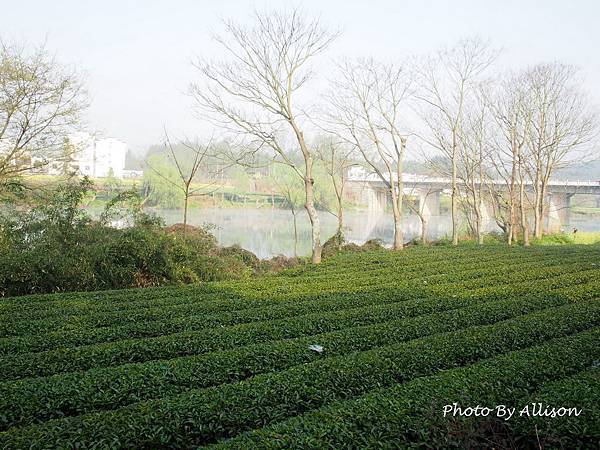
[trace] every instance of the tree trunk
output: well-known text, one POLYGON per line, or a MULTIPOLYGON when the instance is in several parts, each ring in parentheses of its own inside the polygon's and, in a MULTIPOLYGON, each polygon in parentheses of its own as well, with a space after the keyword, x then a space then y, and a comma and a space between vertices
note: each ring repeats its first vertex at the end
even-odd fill
POLYGON ((343 238, 343 230, 344 222, 343 213, 343 209, 340 204, 338 211, 337 219, 338 217, 337 235, 339 236, 338 243, 338 250, 341 250, 343 243, 344 239, 343 238))
POLYGON ((396 217, 396 213, 394 213, 394 236, 393 249, 396 250, 402 250, 404 245, 401 224, 401 219, 400 219, 396 217))
POLYGON ((188 211, 189 191, 189 186, 186 190, 184 200, 184 204, 183 225, 183 238, 186 239, 187 231, 187 215, 188 211))
POLYGON ((403 194, 404 196, 403 187, 403 160, 406 141, 404 137, 400 137, 400 147, 396 164, 396 197, 394 201, 397 209, 394 211, 395 231, 394 248, 400 250, 404 248, 404 243, 402 227, 403 203, 403 194))
POLYGON ((311 225, 312 231, 312 263, 317 264, 321 262, 321 254, 322 250, 320 232, 320 225, 318 215, 314 203, 314 181, 312 178, 312 169, 309 169, 307 164, 305 183, 306 199, 305 208, 307 211, 311 225))
POLYGON ((534 182, 534 193, 535 197, 534 204, 534 234, 535 238, 541 238, 543 233, 544 205, 543 197, 544 195, 543 188, 541 180, 540 168, 536 167, 535 177, 534 182))
POLYGON ((312 158, 305 141, 303 133, 297 126, 294 120, 290 118, 289 122, 293 129, 300 147, 305 163, 305 170, 304 179, 306 199, 305 206, 311 224, 312 234, 312 263, 317 264, 321 262, 322 256, 322 251, 320 227, 320 223, 317 211, 314 205, 314 179, 312 175, 312 158))
POLYGON ((293 221, 294 233, 294 257, 298 257, 297 246, 298 242, 297 223, 297 219, 296 212, 292 206, 293 221))
POLYGON ((530 246, 529 230, 529 226, 527 218, 526 210, 525 205, 525 197, 524 184, 521 180, 520 187, 519 199, 520 207, 520 215, 521 227, 523 239, 524 246, 530 246))
POLYGON ((515 190, 516 178, 516 162, 513 158, 513 166, 511 175, 510 198, 510 226, 509 228, 511 236, 509 236, 509 245, 511 245, 515 236, 517 228, 517 218, 516 203, 517 203, 515 190))
POLYGON ((475 221, 476 233, 478 245, 482 245, 484 242, 484 238, 482 230, 482 226, 481 213, 480 211, 476 209, 475 214, 475 221))
POLYGON ((482 245, 483 243, 482 221, 481 200, 481 192, 478 191, 475 184, 474 175, 470 175, 471 183, 470 182, 472 192, 473 212, 475 216, 475 233, 478 245, 482 245))
POLYGON ((452 245, 458 245, 458 225, 457 221, 458 217, 458 213, 457 196, 458 192, 457 183, 457 175, 456 152, 456 142, 453 145, 452 170, 452 176, 451 199, 451 209, 452 231, 452 245))
POLYGON ((546 228, 545 233, 549 233, 548 227, 550 222, 548 220, 544 225, 544 213, 546 204, 545 200, 547 192, 547 187, 546 182, 542 179, 540 198, 540 220, 541 222, 539 232, 539 238, 543 236, 544 228, 546 228))
MULTIPOLYGON (((337 186, 333 186, 336 188, 336 194, 338 205, 338 212, 337 216, 338 220, 338 225, 337 232, 341 238, 343 235, 344 220, 343 203, 344 178, 342 178, 340 187, 338 192, 337 186)), ((341 249, 342 242, 339 243, 341 249)))
POLYGON ((423 245, 427 245, 428 241, 427 240, 427 227, 428 225, 427 220, 424 215, 420 215, 421 223, 421 242, 423 245))
POLYGON ((401 212, 398 207, 398 196, 394 189, 393 185, 390 186, 390 191, 392 198, 392 208, 394 224, 394 233, 393 250, 402 250, 403 246, 402 221, 401 212))

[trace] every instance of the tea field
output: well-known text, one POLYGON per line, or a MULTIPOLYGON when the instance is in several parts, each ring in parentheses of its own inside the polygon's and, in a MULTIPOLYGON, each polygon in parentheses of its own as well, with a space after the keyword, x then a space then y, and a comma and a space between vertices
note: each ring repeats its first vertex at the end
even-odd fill
POLYGON ((279 274, 245 281, 212 283, 195 286, 48 295, 0 299, 0 448, 149 448, 340 448, 473 447, 598 448, 600 440, 600 246, 567 245, 510 249, 502 246, 412 248, 400 253, 378 252, 339 255, 316 266, 304 266, 279 274), (455 403, 463 407, 504 405, 518 408, 533 403, 581 410, 578 416, 496 418, 494 414, 484 417, 443 415, 444 406, 455 403))

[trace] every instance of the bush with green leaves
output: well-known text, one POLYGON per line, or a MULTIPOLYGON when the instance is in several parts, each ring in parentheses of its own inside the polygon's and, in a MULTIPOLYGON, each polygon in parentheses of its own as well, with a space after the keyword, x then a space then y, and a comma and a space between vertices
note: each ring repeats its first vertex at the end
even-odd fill
POLYGON ((164 227, 162 220, 143 211, 138 193, 133 191, 122 191, 109 201, 99 219, 94 221, 81 206, 94 193, 91 181, 85 179, 61 185, 47 196, 38 199, 34 208, 10 207, 0 215, 0 297, 50 292, 81 291, 142 287, 244 278, 273 267, 261 264, 255 255, 238 247, 220 248, 208 227, 188 227, 185 234, 179 226, 164 227), (122 223, 126 227, 112 228, 111 223, 122 223))

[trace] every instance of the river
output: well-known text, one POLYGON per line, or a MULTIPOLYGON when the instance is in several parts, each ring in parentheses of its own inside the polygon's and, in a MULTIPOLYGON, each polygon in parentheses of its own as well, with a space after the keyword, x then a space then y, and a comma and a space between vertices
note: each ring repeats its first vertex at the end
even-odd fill
MULTIPOLYGON (((220 245, 227 246, 235 244, 249 250, 261 258, 269 258, 277 255, 294 256, 294 239, 293 216, 289 210, 265 208, 191 208, 188 213, 188 224, 197 226, 208 224, 213 226, 212 232, 216 237, 220 245)), ((367 210, 345 212, 345 236, 348 241, 361 244, 370 239, 381 239, 385 245, 391 245, 393 238, 393 219, 390 213, 367 210)), ((306 212, 302 210, 297 214, 298 236, 297 252, 299 256, 309 255, 311 250, 311 229, 306 212)), ((430 217, 428 228, 428 239, 433 240, 451 234, 451 220, 449 214, 430 217)), ((570 225, 564 228, 570 232, 574 227, 581 231, 600 231, 600 222, 596 216, 572 214, 570 225)), ((420 221, 417 215, 405 213, 403 220, 404 240, 408 241, 420 235, 420 221)), ((337 218, 329 213, 321 211, 319 215, 322 228, 322 241, 324 242, 334 234, 337 226, 337 218)), ((182 222, 182 211, 171 209, 153 209, 149 210, 163 218, 167 225, 182 222)), ((492 223, 486 228, 487 232, 500 230, 492 223)), ((100 209, 90 208, 91 215, 96 216, 100 213, 100 209)))

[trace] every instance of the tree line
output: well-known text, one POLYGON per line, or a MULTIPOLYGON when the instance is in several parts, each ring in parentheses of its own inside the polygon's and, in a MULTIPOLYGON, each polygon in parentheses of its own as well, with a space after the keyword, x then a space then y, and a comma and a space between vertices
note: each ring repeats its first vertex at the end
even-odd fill
MULTIPOLYGON (((402 210, 406 202, 403 175, 407 151, 427 161, 432 170, 451 180, 452 244, 459 243, 459 218, 463 216, 479 243, 483 243, 483 203, 492 205, 494 218, 511 245, 519 239, 528 246, 531 236, 538 238, 544 233, 543 218, 548 206, 548 184, 555 171, 575 160, 592 155, 597 136, 597 116, 575 67, 557 62, 539 63, 517 71, 500 68, 499 52, 488 42, 472 37, 428 55, 381 61, 374 58, 342 58, 327 63, 327 53, 341 34, 299 10, 255 12, 250 24, 224 20, 223 33, 214 37, 222 55, 217 59, 199 59, 193 62, 197 76, 189 86, 198 114, 214 131, 210 140, 181 140, 175 144, 186 148, 188 164, 182 165, 168 136, 164 142, 176 169, 177 185, 188 204, 189 197, 212 191, 213 186, 193 187, 192 183, 202 172, 207 179, 234 165, 247 168, 266 164, 284 167, 302 184, 302 203, 312 228, 312 262, 321 261, 322 236, 315 196, 315 165, 324 168, 336 197, 339 235, 343 233, 343 201, 348 169, 355 164, 363 166, 383 183, 390 197, 394 224, 393 249, 403 249, 402 210)), ((41 49, 33 54, 2 43, 0 61, 0 179, 6 184, 21 172, 68 157, 61 139, 74 127, 86 103, 81 77, 64 69, 41 49)), ((421 205, 409 205, 422 220, 422 239, 426 239, 426 219, 421 205)), ((292 189, 282 176, 279 190, 292 194, 292 189)))

